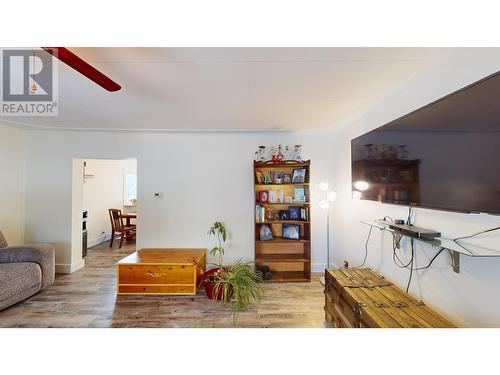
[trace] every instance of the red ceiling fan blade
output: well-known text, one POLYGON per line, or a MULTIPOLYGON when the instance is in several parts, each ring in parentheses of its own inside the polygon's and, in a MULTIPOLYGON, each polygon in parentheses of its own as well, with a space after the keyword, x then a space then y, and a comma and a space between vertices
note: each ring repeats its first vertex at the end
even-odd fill
POLYGON ((62 47, 42 47, 42 49, 54 56, 69 66, 107 90, 113 92, 120 90, 121 86, 116 83, 99 71, 70 51, 66 48, 62 47))

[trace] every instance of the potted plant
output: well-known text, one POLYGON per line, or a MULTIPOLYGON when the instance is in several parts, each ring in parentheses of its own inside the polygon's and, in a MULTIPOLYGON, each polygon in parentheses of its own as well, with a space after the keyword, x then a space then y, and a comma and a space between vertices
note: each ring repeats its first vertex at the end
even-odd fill
POLYGON ((252 267, 253 262, 243 262, 239 261, 226 267, 223 263, 224 248, 222 244, 226 241, 227 235, 227 230, 222 222, 215 222, 210 228, 208 233, 218 238, 218 246, 213 247, 210 251, 210 255, 214 256, 218 256, 218 263, 215 268, 206 272, 204 278, 204 285, 207 296, 212 299, 221 301, 224 304, 230 303, 234 314, 245 309, 251 302, 259 302, 262 296, 262 291, 259 285, 262 275, 252 267))
POLYGON ((216 265, 217 267, 207 271, 204 276, 203 282, 205 291, 207 295, 210 299, 218 300, 222 299, 222 294, 214 295, 215 282, 219 277, 220 272, 223 268, 223 262, 224 248, 222 243, 226 241, 227 235, 226 228, 222 222, 215 222, 210 228, 208 234, 217 237, 218 242, 219 246, 215 246, 210 250, 209 254, 213 256, 218 256, 218 262, 216 265))

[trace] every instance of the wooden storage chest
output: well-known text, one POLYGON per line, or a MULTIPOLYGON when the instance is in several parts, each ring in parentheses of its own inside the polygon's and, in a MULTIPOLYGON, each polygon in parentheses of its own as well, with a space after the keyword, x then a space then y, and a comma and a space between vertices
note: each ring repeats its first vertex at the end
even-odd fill
POLYGON ((206 249, 141 249, 131 254, 117 263, 117 295, 132 294, 157 294, 180 295, 195 295, 201 284, 206 265, 206 249))
POLYGON ((347 269, 325 270, 325 320, 337 328, 450 328, 455 326, 444 318, 430 309, 424 303, 413 298, 384 278, 368 268, 361 269, 347 269))

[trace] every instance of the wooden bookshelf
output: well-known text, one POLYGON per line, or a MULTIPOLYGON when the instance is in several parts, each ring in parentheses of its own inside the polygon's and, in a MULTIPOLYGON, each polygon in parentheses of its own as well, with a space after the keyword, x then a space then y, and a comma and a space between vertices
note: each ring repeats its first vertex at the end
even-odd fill
POLYGON ((272 274, 271 282, 306 282, 311 280, 311 208, 309 203, 310 195, 309 183, 310 175, 310 161, 299 162, 293 161, 285 161, 281 162, 254 162, 254 195, 255 209, 254 216, 255 260, 257 266, 268 266, 272 274), (276 183, 275 180, 279 172, 293 176, 293 169, 306 169, 304 182, 276 183), (307 218, 291 219, 279 219, 279 211, 285 211, 293 206, 306 210, 307 218), (283 238, 282 233, 284 224, 299 225, 300 239, 293 239, 283 238), (282 190, 283 201, 259 202, 259 192, 275 190, 274 197, 279 196, 278 189, 282 190), (305 202, 294 201, 290 203, 283 202, 285 197, 294 197, 295 188, 304 188, 305 202), (274 238, 267 240, 260 240, 260 230, 263 225, 269 225, 274 238), (268 183, 258 182, 257 177, 257 171, 268 178, 273 173, 273 180, 268 183))

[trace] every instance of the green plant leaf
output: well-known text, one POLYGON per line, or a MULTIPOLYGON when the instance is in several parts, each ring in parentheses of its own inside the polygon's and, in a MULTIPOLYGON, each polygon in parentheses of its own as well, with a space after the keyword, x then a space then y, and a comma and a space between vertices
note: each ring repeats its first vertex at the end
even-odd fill
POLYGON ((259 303, 264 293, 259 284, 262 279, 262 274, 254 269, 254 262, 242 262, 241 259, 230 267, 223 267, 223 261, 222 256, 225 252, 223 244, 227 239, 227 230, 222 222, 217 221, 213 223, 208 232, 209 235, 216 236, 219 242, 219 246, 213 247, 210 251, 211 256, 219 255, 219 265, 220 269, 217 275, 217 278, 214 283, 214 293, 215 301, 220 292, 221 296, 221 304, 230 304, 234 320, 238 312, 247 308, 250 303, 259 303))
POLYGON ((216 246, 217 247, 213 247, 210 251, 209 254, 213 256, 215 256, 219 251, 220 253, 220 248, 216 246))
POLYGON ((215 295, 218 295, 218 291, 222 289, 222 298, 221 302, 224 304, 231 303, 234 319, 238 312, 246 309, 249 304, 253 302, 257 303, 261 300, 263 293, 258 283, 261 281, 261 274, 253 269, 251 266, 253 262, 244 263, 238 262, 230 266, 228 270, 222 270, 220 280, 217 280, 214 290, 215 295))

